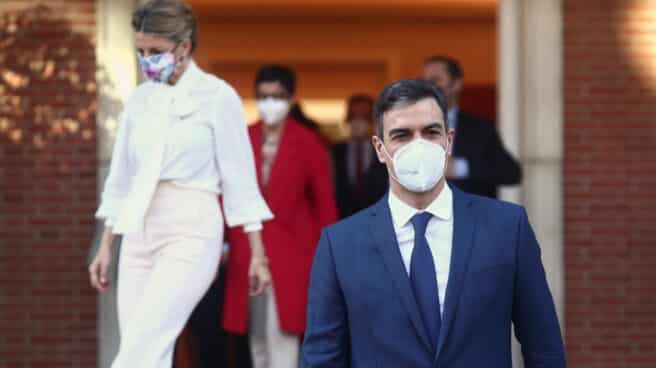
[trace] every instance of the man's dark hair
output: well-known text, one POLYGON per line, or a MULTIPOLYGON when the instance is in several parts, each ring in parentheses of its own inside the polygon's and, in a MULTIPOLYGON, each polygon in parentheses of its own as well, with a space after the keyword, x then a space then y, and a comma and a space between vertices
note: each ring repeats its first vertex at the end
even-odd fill
POLYGON ((295 95, 296 85, 296 79, 294 71, 289 67, 281 65, 265 65, 260 68, 255 79, 255 89, 260 83, 271 82, 279 82, 290 96, 290 97, 295 95))
POLYGON ((436 55, 428 58, 424 61, 424 65, 436 63, 443 63, 447 66, 447 71, 453 81, 454 80, 463 79, 464 75, 463 69, 458 61, 454 58, 449 56, 443 55, 436 55))
POLYGON ((347 120, 351 120, 353 112, 352 111, 352 106, 356 104, 363 103, 368 104, 373 111, 374 102, 374 98, 369 95, 363 93, 359 93, 349 97, 347 103, 347 120))
POLYGON ((445 129, 448 130, 449 128, 446 100, 442 91, 431 83, 423 80, 404 79, 393 83, 385 88, 377 99, 374 112, 376 127, 376 133, 379 138, 383 140, 383 117, 385 113, 396 108, 402 107, 414 104, 423 99, 428 98, 434 99, 442 112, 445 124, 445 129))

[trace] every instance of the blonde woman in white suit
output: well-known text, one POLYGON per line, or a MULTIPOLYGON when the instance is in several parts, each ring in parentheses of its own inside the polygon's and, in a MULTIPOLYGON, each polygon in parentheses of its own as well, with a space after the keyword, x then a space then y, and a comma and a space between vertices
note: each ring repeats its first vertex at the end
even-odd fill
POLYGON ((129 99, 122 114, 109 173, 96 217, 104 220, 106 224, 99 249, 89 268, 91 285, 102 292, 109 286, 107 270, 111 260, 111 244, 116 233, 123 235, 119 264, 117 297, 121 343, 112 368, 171 368, 174 343, 195 306, 200 300, 215 277, 220 260, 224 223, 216 196, 221 194, 226 224, 231 227, 242 226, 249 236, 251 248, 251 293, 261 293, 271 281, 261 236, 262 222, 273 217, 258 188, 252 152, 240 99, 233 88, 220 79, 201 70, 192 60, 198 36, 196 20, 189 6, 178 0, 152 0, 135 11, 132 22, 140 67, 147 79, 129 99))

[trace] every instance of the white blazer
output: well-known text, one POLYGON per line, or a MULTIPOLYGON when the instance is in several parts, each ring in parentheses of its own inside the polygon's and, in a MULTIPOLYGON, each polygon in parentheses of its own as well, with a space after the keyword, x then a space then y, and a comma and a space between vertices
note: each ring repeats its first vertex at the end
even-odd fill
POLYGON ((141 230, 152 197, 159 181, 171 181, 182 186, 222 194, 225 217, 228 226, 246 225, 245 231, 261 230, 261 222, 273 217, 258 188, 251 143, 249 139, 241 100, 233 88, 222 80, 201 70, 192 61, 175 86, 148 81, 140 85, 129 99, 121 116, 110 168, 96 217, 106 220, 106 224, 113 226, 113 232, 123 234, 141 230))

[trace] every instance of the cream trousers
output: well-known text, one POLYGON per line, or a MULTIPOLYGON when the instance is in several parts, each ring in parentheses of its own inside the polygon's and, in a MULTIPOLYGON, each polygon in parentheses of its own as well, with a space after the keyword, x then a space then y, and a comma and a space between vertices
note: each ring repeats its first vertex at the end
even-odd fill
POLYGON ((117 301, 121 340, 118 354, 111 368, 166 368, 172 366, 174 344, 194 308, 206 292, 217 273, 223 239, 223 221, 216 195, 209 192, 183 188, 167 182, 159 183, 145 219, 143 231, 124 235, 119 258, 117 301))
POLYGON ((249 307, 249 329, 251 354, 254 368, 295 368, 299 367, 300 338, 295 335, 287 333, 281 330, 279 322, 278 312, 273 290, 270 288, 262 295, 250 298, 249 307))

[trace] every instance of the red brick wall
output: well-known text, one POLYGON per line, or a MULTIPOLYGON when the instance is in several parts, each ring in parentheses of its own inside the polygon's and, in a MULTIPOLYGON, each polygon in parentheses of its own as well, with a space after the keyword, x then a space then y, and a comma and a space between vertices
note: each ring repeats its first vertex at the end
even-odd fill
POLYGON ((566 299, 566 338, 570 367, 656 368, 656 25, 656 7, 654 2, 625 0, 609 1, 563 0, 564 23, 565 183, 566 299))
POLYGON ((19 367, 94 367, 96 363, 96 296, 87 283, 86 257, 93 229, 92 216, 96 201, 95 56, 94 51, 95 1, 42 1, 47 7, 39 8, 36 1, 3 0, 0 4, 0 368, 19 367))

